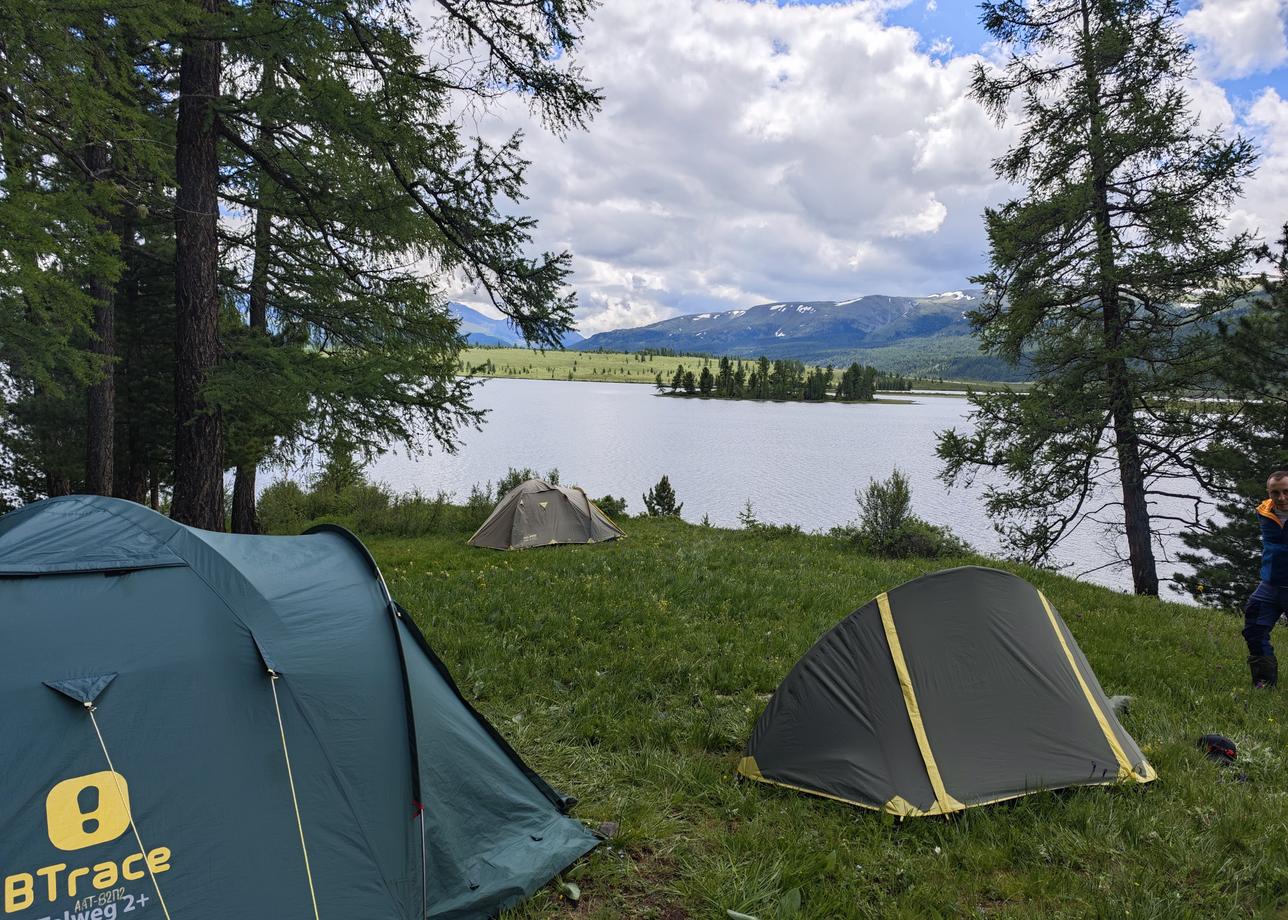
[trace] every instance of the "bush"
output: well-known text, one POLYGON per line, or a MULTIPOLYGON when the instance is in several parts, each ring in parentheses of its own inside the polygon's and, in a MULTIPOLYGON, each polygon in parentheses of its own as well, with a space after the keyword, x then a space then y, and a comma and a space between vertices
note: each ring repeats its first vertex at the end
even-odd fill
POLYGON ((855 492, 860 514, 859 528, 870 539, 879 544, 894 539, 910 517, 911 491, 906 477, 896 468, 885 483, 872 479, 863 493, 855 492))
POLYGON ((497 499, 492 490, 491 481, 483 485, 474 484, 466 500, 465 507, 469 520, 477 519, 480 526, 494 508, 497 499))
POLYGON ((498 501, 520 484, 530 479, 543 479, 553 485, 559 485, 560 475, 558 469, 554 467, 542 478, 536 470, 529 468, 518 469, 511 467, 503 477, 497 482, 495 497, 498 501))
POLYGON ((292 480, 282 479, 267 486, 260 495, 257 501, 257 514, 261 529, 264 533, 297 534, 308 528, 309 518, 307 509, 308 497, 299 484, 292 480))
POLYGON ((627 501, 624 497, 618 498, 607 495, 601 498, 593 500, 595 505, 606 515, 611 518, 623 518, 628 517, 627 508, 627 501))
POLYGON ((744 507, 738 514, 738 519, 744 530, 763 536, 776 537, 798 535, 802 532, 801 526, 794 524, 774 524, 761 521, 756 516, 752 504, 748 498, 744 507))
POLYGON ((860 514, 858 524, 832 529, 832 535, 849 541, 866 554, 886 558, 933 558, 967 554, 972 551, 970 546, 945 528, 938 527, 911 514, 911 492, 907 478, 896 468, 886 482, 871 480, 863 492, 855 492, 860 514))
POLYGON ((386 486, 360 481, 333 490, 329 484, 314 487, 306 496, 305 509, 309 519, 331 518, 359 515, 371 516, 389 509, 393 496, 386 486))
POLYGON ((404 537, 414 537, 460 529, 469 525, 462 512, 449 505, 451 494, 443 491, 430 498, 415 490, 408 495, 394 496, 386 507, 371 506, 357 509, 351 516, 353 529, 363 533, 380 533, 404 537))

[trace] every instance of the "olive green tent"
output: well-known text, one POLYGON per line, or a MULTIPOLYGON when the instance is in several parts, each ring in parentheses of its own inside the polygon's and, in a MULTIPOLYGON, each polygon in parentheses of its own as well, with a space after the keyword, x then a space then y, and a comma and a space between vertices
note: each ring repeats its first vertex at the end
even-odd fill
POLYGON ((518 549, 557 544, 602 542, 624 536, 623 532, 593 503, 579 487, 562 487, 537 478, 522 483, 507 493, 484 523, 468 542, 474 546, 498 549, 518 549))
POLYGON ((1085 657, 1052 604, 1033 586, 1008 572, 966 566, 927 575, 879 596, 827 632, 800 660, 774 694, 756 725, 738 769, 745 777, 902 816, 943 814, 1058 787, 1126 781, 1145 784, 1156 776, 1137 745, 1119 723, 1085 657))
POLYGON ((461 920, 489 917, 526 896, 595 845, 591 833, 564 813, 572 802, 547 785, 464 699, 410 616, 391 599, 370 555, 352 535, 332 526, 298 537, 243 536, 190 529, 130 501, 72 495, 37 503, 0 518, 0 766, 0 916, 24 920, 54 917, 178 920, 306 920, 354 918, 461 920))

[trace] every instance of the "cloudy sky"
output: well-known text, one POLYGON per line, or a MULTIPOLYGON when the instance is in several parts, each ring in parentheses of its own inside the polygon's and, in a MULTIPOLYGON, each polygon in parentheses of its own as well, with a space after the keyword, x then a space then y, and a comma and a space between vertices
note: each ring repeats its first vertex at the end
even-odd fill
MULTIPOLYGON (((824 3, 750 2, 743 0, 606 0, 587 27, 578 58, 591 82, 604 90, 605 106, 586 131, 558 140, 542 130, 517 103, 494 110, 479 126, 489 137, 522 128, 531 169, 524 211, 539 219, 536 247, 572 251, 580 332, 641 325, 679 314, 721 310, 786 299, 845 299, 872 293, 912 295, 958 289, 987 263, 981 209, 1008 196, 989 166, 1009 139, 966 94, 975 62, 998 55, 979 26, 976 4, 965 0, 856 0, 824 3)), ((1193 99, 1204 123, 1243 133, 1260 145, 1260 166, 1230 224, 1272 236, 1288 217, 1288 0, 1190 0, 1182 24, 1198 50, 1193 99)), ((486 310, 475 293, 454 290, 453 297, 486 310)))

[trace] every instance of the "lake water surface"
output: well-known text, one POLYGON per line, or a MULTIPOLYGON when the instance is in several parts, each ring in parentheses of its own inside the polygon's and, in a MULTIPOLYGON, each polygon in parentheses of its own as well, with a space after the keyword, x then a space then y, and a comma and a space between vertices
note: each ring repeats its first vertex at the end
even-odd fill
MULTIPOLYGON (((718 526, 738 527, 738 515, 749 500, 760 521, 797 524, 807 531, 824 530, 856 519, 855 492, 874 478, 885 479, 897 466, 911 481, 913 512, 929 521, 946 526, 986 554, 1001 550, 977 490, 948 489, 936 478, 941 466, 935 455, 935 432, 949 427, 966 428, 967 400, 950 396, 914 396, 911 404, 780 403, 664 398, 648 386, 582 382, 491 379, 477 390, 476 405, 489 411, 481 431, 463 431, 459 452, 414 458, 388 453, 374 464, 369 476, 399 491, 450 492, 462 501, 474 483, 495 482, 511 467, 559 470, 562 483, 581 485, 592 498, 609 494, 627 498, 629 513, 643 512, 642 495, 664 474, 669 476, 689 522, 707 518, 718 526)), ((1130 573, 1120 567, 1102 568, 1119 557, 1114 541, 1090 524, 1062 545, 1058 562, 1068 564, 1067 573, 1125 590, 1130 589, 1130 573)), ((1160 578, 1169 577, 1178 566, 1160 561, 1160 578)), ((1163 596, 1180 599, 1164 585, 1163 596)))

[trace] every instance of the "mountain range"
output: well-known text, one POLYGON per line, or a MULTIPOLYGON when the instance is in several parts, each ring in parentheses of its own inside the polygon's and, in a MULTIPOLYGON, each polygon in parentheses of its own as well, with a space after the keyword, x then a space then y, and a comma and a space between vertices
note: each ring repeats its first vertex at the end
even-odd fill
MULTIPOLYGON (((522 337, 508 319, 494 319, 461 303, 449 302, 449 310, 460 320, 459 331, 471 345, 502 345, 513 346, 526 344, 522 337)), ((583 336, 574 331, 564 334, 562 345, 566 348, 570 348, 583 341, 583 336)))
POLYGON ((921 376, 985 380, 1020 380, 1025 371, 980 352, 965 313, 979 305, 982 290, 968 289, 916 297, 870 295, 843 301, 782 301, 726 311, 684 315, 639 327, 601 332, 571 346, 574 350, 635 351, 666 348, 679 353, 698 353, 749 358, 791 358, 811 364, 844 366, 856 361, 891 372, 921 376))

